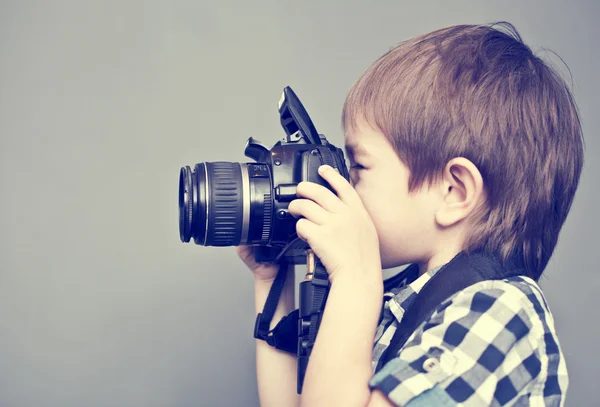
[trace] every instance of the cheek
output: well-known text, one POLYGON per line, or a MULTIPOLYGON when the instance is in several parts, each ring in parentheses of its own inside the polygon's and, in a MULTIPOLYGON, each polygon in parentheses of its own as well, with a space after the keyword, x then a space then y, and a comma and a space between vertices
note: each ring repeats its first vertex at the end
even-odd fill
POLYGON ((356 188, 357 193, 361 199, 375 226, 381 243, 395 240, 405 217, 406 209, 405 207, 406 203, 402 194, 389 183, 381 182, 368 182, 365 178, 356 188))
POLYGON ((411 250, 411 235, 409 231, 410 228, 406 221, 411 218, 407 215, 404 220, 397 212, 388 217, 381 216, 377 218, 375 225, 378 234, 380 255, 383 268, 387 268, 399 266, 407 263, 410 256, 406 256, 411 250))
POLYGON ((418 210, 418 202, 410 199, 406 190, 398 187, 398 181, 373 174, 369 179, 365 176, 357 186, 356 190, 372 220, 377 231, 380 245, 380 252, 383 268, 388 268, 406 264, 412 261, 413 253, 413 246, 417 245, 415 232, 419 227, 418 213, 414 212, 418 210))

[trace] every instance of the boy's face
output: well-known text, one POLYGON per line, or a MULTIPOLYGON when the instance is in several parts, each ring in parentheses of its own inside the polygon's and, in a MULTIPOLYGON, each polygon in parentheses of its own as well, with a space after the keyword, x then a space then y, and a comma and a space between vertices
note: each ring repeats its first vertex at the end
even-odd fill
POLYGON ((408 194, 409 170, 399 158, 389 140, 381 133, 362 121, 354 133, 345 135, 345 143, 351 167, 350 169, 351 183, 360 197, 376 228, 379 239, 382 268, 390 268, 410 263, 420 263, 431 256, 435 238, 435 214, 436 198, 433 192, 426 188, 416 190, 408 194))

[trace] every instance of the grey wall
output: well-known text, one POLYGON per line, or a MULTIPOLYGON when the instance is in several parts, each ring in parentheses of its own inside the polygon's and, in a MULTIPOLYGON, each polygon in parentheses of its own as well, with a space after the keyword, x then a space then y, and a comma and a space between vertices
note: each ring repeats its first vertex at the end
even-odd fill
POLYGON ((398 41, 447 25, 508 20, 515 24, 529 45, 550 47, 567 61, 575 80, 575 95, 581 109, 587 145, 586 165, 580 189, 543 284, 554 315, 572 378, 567 406, 596 405, 599 394, 598 317, 600 278, 596 265, 598 219, 599 117, 595 108, 600 89, 597 73, 600 6, 596 0, 517 2, 381 2, 333 1, 313 2, 143 1, 0 1, 0 406, 258 406, 254 359, 252 278, 231 249, 205 248, 179 243, 177 196, 179 166, 200 161, 244 161, 242 150, 248 135, 272 144, 282 135, 276 108, 282 88, 289 83, 300 95, 319 128, 336 143, 342 143, 339 119, 344 96, 353 81, 371 62, 398 41))

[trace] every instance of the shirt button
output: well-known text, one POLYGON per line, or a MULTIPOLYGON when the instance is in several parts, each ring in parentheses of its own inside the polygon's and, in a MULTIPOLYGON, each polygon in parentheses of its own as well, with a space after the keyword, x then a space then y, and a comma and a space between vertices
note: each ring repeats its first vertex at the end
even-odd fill
POLYGON ((439 361, 435 358, 431 357, 431 358, 426 359, 422 366, 425 371, 427 372, 431 372, 437 370, 439 367, 439 361))

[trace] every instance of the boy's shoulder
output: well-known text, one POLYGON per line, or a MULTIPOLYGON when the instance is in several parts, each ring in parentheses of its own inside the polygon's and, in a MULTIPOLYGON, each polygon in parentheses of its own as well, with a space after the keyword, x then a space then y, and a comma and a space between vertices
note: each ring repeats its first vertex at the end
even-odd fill
MULTIPOLYGON (((542 290, 534 280, 525 276, 516 276, 498 280, 487 280, 476 283, 454 294, 438 306, 431 319, 440 318, 447 318, 446 314, 462 313, 460 320, 460 325, 469 331, 469 336, 482 340, 500 349, 508 350, 510 346, 520 346, 519 342, 526 341, 534 354, 545 361, 555 355, 562 354, 559 344, 552 313, 542 290)), ((457 340, 452 334, 446 337, 450 343, 457 340)), ((546 366, 551 369, 558 369, 558 366, 546 366)))
MULTIPOLYGON (((460 352, 454 353, 463 355, 473 369, 480 367, 496 376, 499 384, 506 385, 505 396, 516 395, 523 396, 528 388, 537 387, 543 390, 536 394, 532 391, 528 396, 548 404, 563 400, 568 384, 568 375, 565 360, 556 331, 553 316, 544 294, 537 282, 527 276, 516 276, 498 280, 489 280, 476 283, 458 292, 446 300, 436 311, 438 320, 454 320, 449 325, 459 326, 464 329, 448 329, 443 337, 442 345, 446 345, 449 349, 460 348, 460 352), (456 320, 452 315, 463 315, 456 320)), ((471 369, 471 373, 465 372, 466 378, 475 371, 471 369)), ((502 393, 495 396, 502 398, 502 393)), ((437 316, 432 315, 432 321, 437 316)))
POLYGON ((476 319, 479 314, 486 314, 493 317, 498 323, 505 324, 504 329, 511 331, 517 342, 525 334, 534 347, 544 347, 546 352, 554 353, 559 351, 557 343, 549 344, 545 342, 553 338, 553 343, 558 341, 552 313, 541 287, 531 278, 524 276, 515 276, 499 280, 493 280, 483 281, 472 285, 450 297, 448 301, 466 306, 468 302, 470 317, 476 319))
MULTIPOLYGON (((517 400, 556 406, 563 402, 568 384, 568 376, 564 357, 558 341, 551 311, 539 285, 529 277, 517 276, 499 280, 488 280, 475 283, 454 294, 439 305, 433 313, 410 337, 394 362, 375 375, 371 383, 372 388, 379 388, 400 406, 415 398, 429 397, 434 393, 443 399, 468 405, 506 404, 517 400), (414 382, 417 378, 433 391, 426 393, 415 392, 414 382), (442 368, 434 371, 428 368, 427 364, 439 364, 442 368), (414 368, 423 364, 423 370, 414 368)), ((378 348, 385 346, 383 334, 378 348)))
POLYGON ((480 310, 476 305, 482 301, 486 301, 491 305, 497 302, 505 306, 514 312, 520 311, 524 311, 530 314, 536 314, 541 317, 551 316, 552 315, 544 294, 540 286, 530 277, 520 275, 498 280, 487 280, 476 283, 456 293, 445 301, 450 302, 455 302, 463 297, 470 298, 476 303, 472 307, 472 311, 476 312, 480 310))

